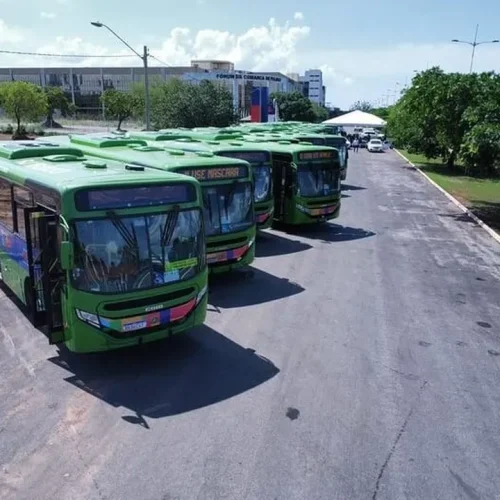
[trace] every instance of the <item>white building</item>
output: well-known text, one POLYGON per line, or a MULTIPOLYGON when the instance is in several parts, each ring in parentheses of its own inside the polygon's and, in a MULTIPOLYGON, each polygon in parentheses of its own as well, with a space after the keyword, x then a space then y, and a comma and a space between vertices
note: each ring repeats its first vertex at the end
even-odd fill
POLYGON ((318 69, 310 69, 305 72, 305 76, 301 77, 301 81, 307 84, 307 95, 311 101, 323 106, 325 105, 325 88, 323 82, 322 71, 318 69))
MULTIPOLYGON (((190 66, 173 67, 149 67, 148 73, 151 81, 164 81, 176 77, 194 84, 207 80, 221 83, 231 91, 235 107, 241 116, 247 116, 250 112, 252 87, 267 87, 270 93, 300 91, 313 102, 324 104, 324 89, 322 85, 322 72, 318 70, 308 70, 304 76, 295 75, 285 75, 279 72, 254 72, 234 69, 234 64, 228 61, 214 60, 192 60, 190 66)), ((27 81, 44 87, 50 85, 61 87, 80 111, 89 114, 104 114, 104 109, 99 96, 107 89, 114 89, 127 92, 135 82, 144 82, 144 69, 140 67, 74 67, 53 67, 51 68, 0 68, 0 82, 18 80, 27 81)))

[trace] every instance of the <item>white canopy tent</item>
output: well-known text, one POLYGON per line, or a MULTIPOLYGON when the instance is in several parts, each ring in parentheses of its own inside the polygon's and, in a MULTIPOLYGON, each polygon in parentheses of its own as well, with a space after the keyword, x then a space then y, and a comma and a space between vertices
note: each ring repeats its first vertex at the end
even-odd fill
POLYGON ((382 127, 386 125, 386 121, 372 114, 364 112, 359 110, 355 110, 346 114, 327 120, 323 122, 324 124, 341 126, 352 127, 356 126, 365 127, 382 127))

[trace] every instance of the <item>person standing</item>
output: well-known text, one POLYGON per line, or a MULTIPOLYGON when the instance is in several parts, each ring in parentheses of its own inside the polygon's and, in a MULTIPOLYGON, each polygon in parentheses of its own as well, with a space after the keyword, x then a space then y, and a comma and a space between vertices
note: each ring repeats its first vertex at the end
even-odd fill
POLYGON ((358 152, 359 148, 359 141, 357 137, 355 137, 352 143, 353 150, 356 154, 358 152))

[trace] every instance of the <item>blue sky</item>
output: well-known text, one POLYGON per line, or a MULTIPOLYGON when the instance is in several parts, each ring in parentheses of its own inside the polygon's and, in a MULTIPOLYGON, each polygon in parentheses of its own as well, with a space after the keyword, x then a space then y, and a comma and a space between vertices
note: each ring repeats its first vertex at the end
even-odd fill
MULTIPOLYGON (((413 71, 437 64, 450 71, 469 71, 470 48, 449 43, 452 38, 472 40, 476 23, 480 24, 479 40, 500 38, 500 1, 482 0, 474 5, 470 2, 446 0, 340 2, 336 0, 317 3, 292 0, 254 0, 249 4, 226 0, 151 0, 146 3, 118 0, 0 0, 0 47, 5 50, 86 54, 105 54, 128 53, 105 31, 94 28, 88 22, 95 18, 108 24, 138 49, 145 43, 156 56, 171 65, 186 64, 194 57, 233 59, 238 69, 302 72, 306 69, 318 67, 323 69, 328 101, 335 105, 346 107, 359 98, 384 103, 412 77, 413 71)), ((49 59, 25 56, 9 56, 0 54, 0 65, 5 66, 127 65, 141 63, 134 58, 110 59, 49 59)), ((475 67, 479 70, 498 70, 500 65, 500 44, 478 47, 475 67)))

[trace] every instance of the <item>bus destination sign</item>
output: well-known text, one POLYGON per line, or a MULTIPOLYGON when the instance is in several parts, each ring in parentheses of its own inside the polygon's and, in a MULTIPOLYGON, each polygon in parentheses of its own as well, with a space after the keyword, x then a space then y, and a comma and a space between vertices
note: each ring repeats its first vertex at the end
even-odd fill
POLYGON ((334 151, 314 151, 312 152, 305 152, 299 153, 299 160, 307 160, 326 159, 330 159, 334 158, 334 151))
POLYGON ((213 181, 222 180, 243 178, 248 176, 248 170, 246 166, 229 166, 231 167, 207 168, 198 168, 177 170, 178 172, 195 178, 200 181, 213 181))
POLYGON ((250 163, 259 163, 268 162, 270 158, 269 152, 261 151, 225 151, 220 153, 221 156, 234 158, 246 161, 250 163))

